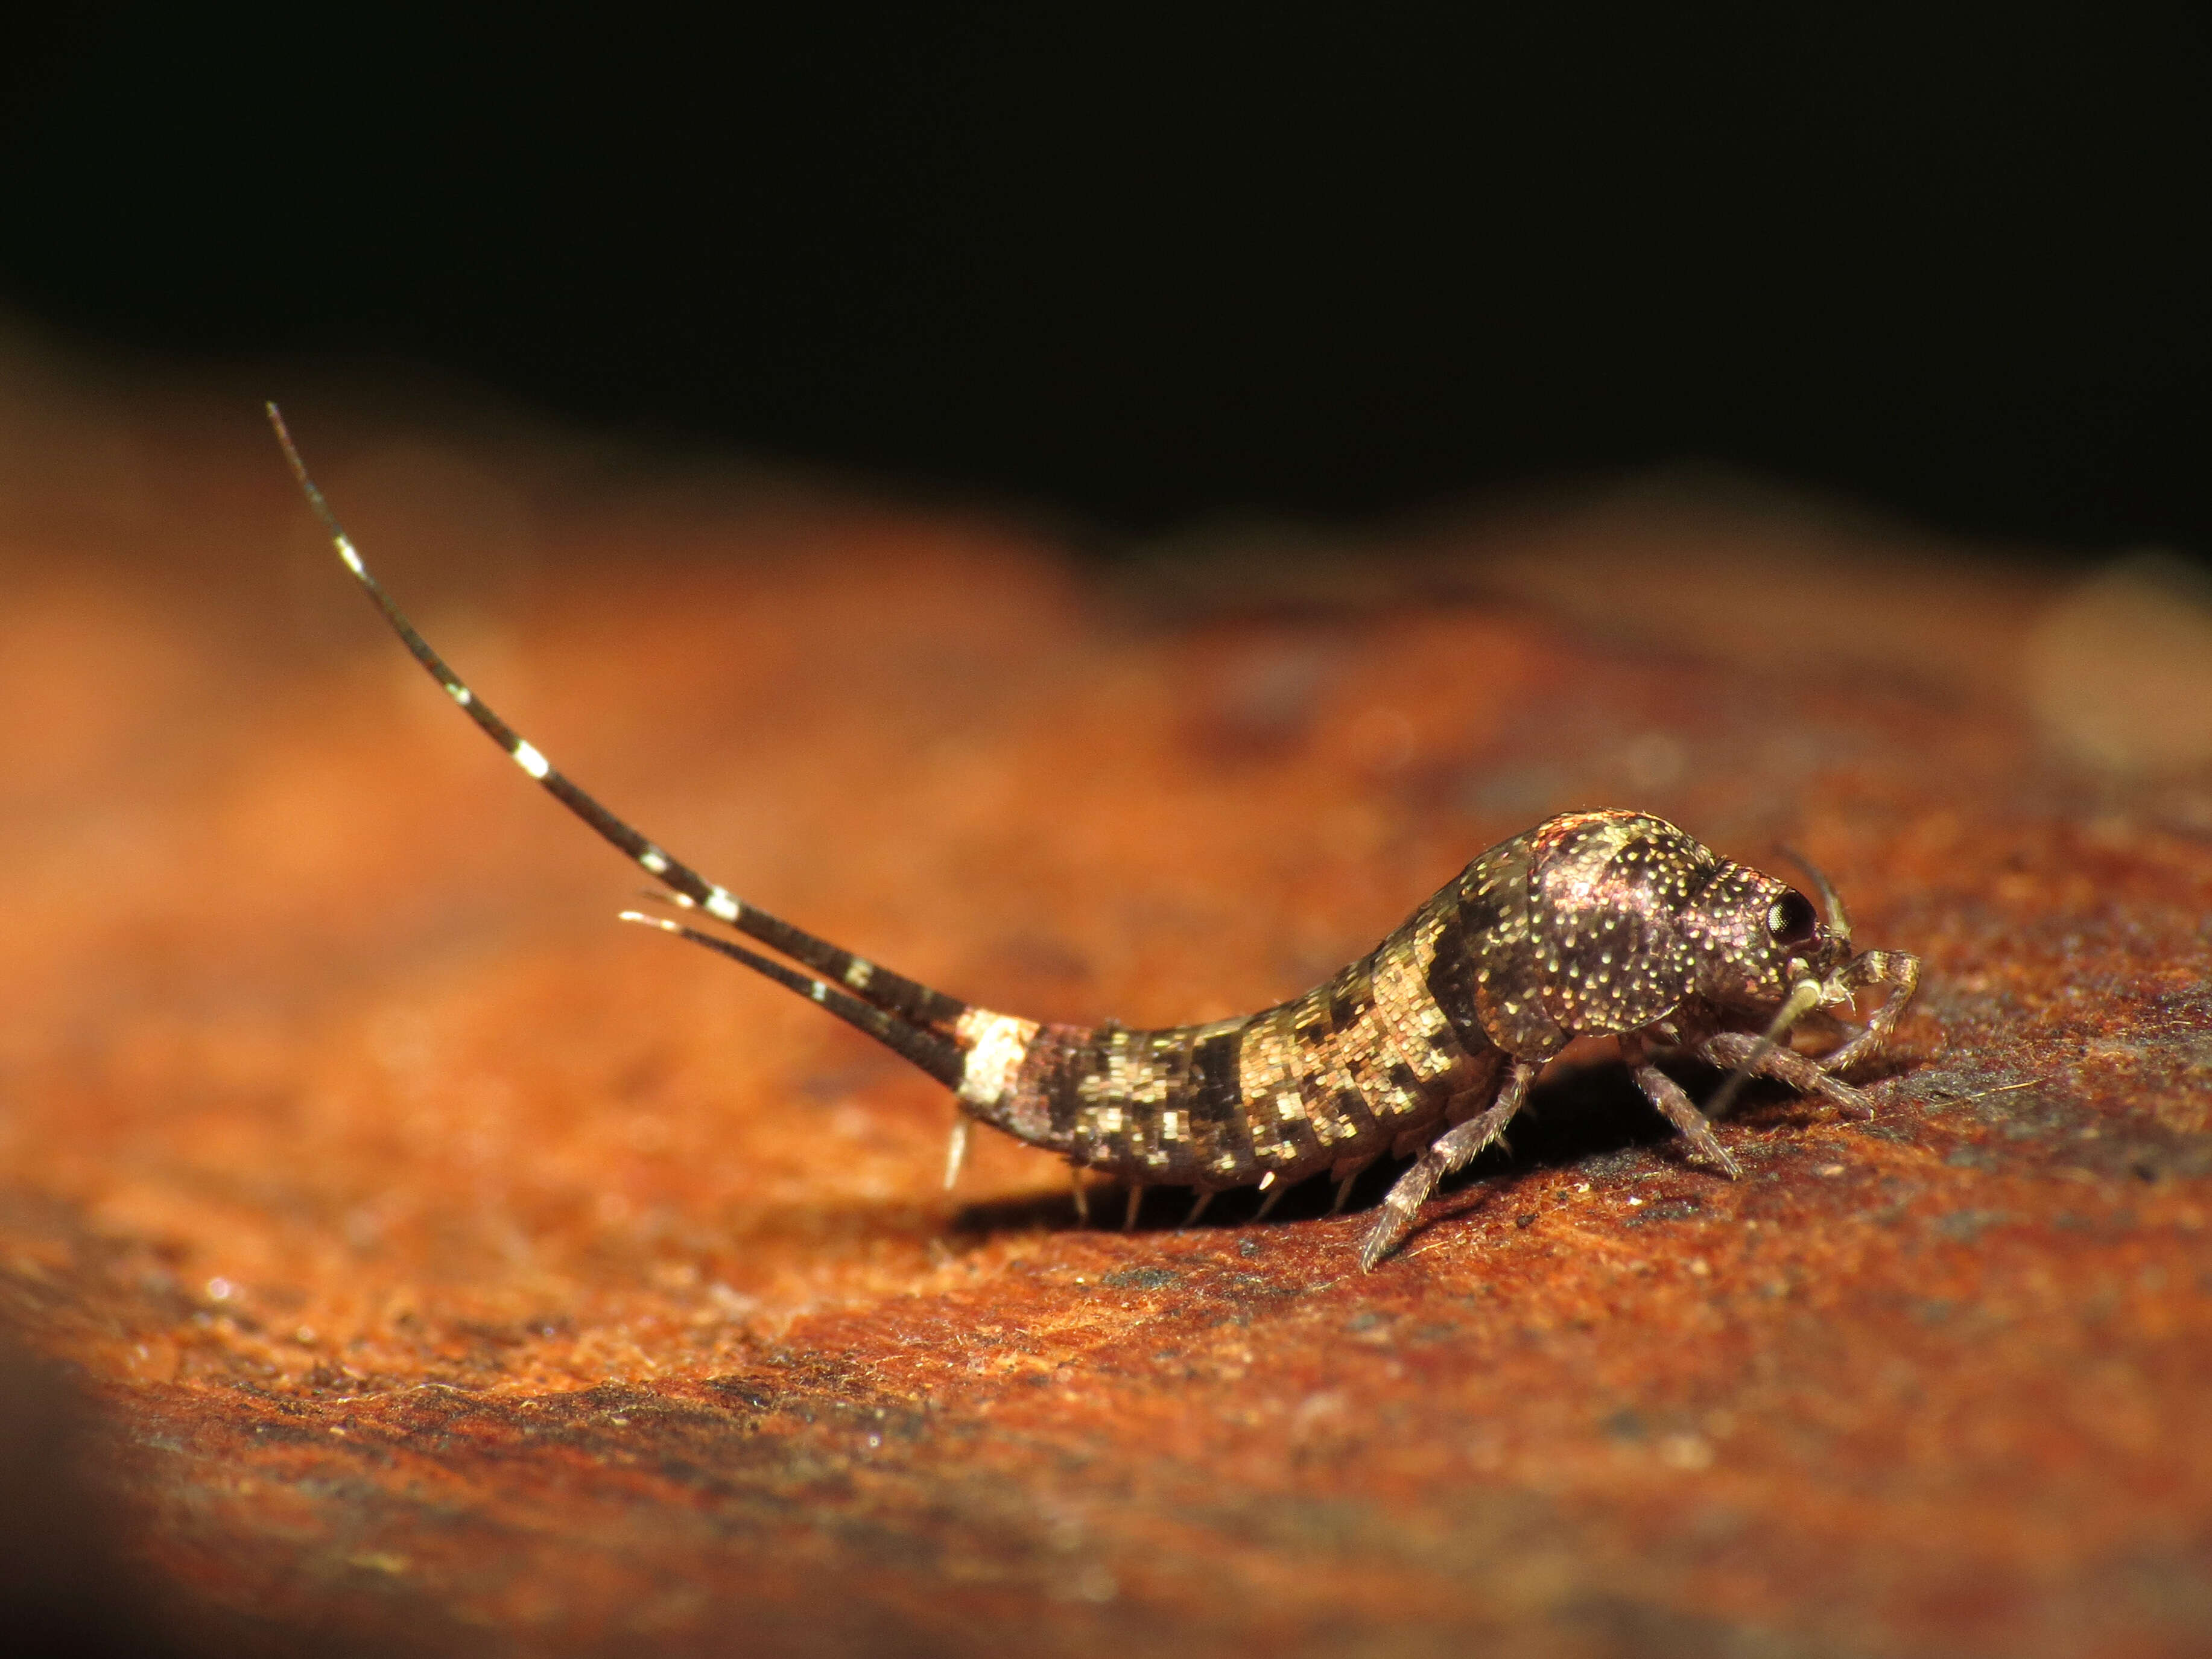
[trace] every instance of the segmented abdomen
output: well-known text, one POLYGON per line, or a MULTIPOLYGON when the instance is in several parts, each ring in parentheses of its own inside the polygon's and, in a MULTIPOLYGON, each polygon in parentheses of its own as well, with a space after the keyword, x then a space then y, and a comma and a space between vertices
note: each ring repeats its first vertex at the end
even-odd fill
POLYGON ((1235 1020, 1160 1030, 1043 1026, 1029 1036, 998 1100, 969 1099, 975 1115, 1071 1160, 1140 1183, 1233 1188, 1266 1177, 1296 1180, 1330 1167, 1355 1167, 1437 1121, 1452 1097, 1485 1081, 1501 1059, 1455 986, 1464 981, 1457 931, 1462 882, 1452 882, 1372 951, 1296 1000, 1235 1020))

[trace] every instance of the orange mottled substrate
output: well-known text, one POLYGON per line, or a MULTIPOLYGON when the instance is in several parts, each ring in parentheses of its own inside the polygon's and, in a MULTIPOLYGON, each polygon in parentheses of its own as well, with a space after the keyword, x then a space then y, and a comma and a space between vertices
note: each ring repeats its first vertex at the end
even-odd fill
MULTIPOLYGON (((2212 1359, 2212 1030, 2203 780, 2087 780, 2042 758, 2001 683, 1808 634, 1799 660, 1735 657, 1558 599, 1577 550, 1617 569, 1620 516, 1571 513, 1310 582, 1256 565, 1162 596, 1006 524, 734 488, 562 493, 534 463, 301 437, 349 528, 460 672, 580 782, 731 890, 954 994, 1036 1018, 1168 1024, 1261 1007, 1362 952, 1477 850, 1570 805, 1637 805, 1766 868, 1784 839, 1823 865, 1850 902, 1859 941, 1919 952, 1926 979, 1870 1127, 1757 1088, 1721 1135, 1747 1170, 1734 1185, 1688 1167, 1601 1049, 1538 1091, 1534 1119, 1442 1198, 1396 1261, 1362 1277, 1352 1249, 1389 1164, 1331 1219, 1322 1182, 1255 1226, 1241 1194, 1183 1233, 1163 1194, 1132 1233, 1079 1229, 1057 1164, 990 1137, 943 1194, 944 1091, 805 1004, 705 955, 614 924, 636 876, 516 774, 404 658, 318 541, 246 405, 221 441, 138 437, 132 488, 1 522, 0 1292, 18 1328, 93 1398, 92 1489, 165 1607, 360 1644, 496 1650, 1232 1652, 1735 1650, 2040 1655, 2190 1651, 2212 1607, 2212 1442, 2199 1431, 2212 1359)), ((1741 615, 1768 638, 1798 624, 1742 586, 1747 545, 1802 582, 1806 550, 1766 522, 1712 568, 1673 557, 1668 614, 1741 615)), ((2010 615, 2033 583, 1988 572, 1941 579, 2010 615)))

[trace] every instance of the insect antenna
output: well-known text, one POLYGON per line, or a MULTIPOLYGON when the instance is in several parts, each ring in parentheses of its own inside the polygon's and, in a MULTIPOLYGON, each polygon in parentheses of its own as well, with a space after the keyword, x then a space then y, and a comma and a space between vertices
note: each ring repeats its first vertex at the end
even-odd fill
POLYGON ((743 901, 696 872, 612 813, 551 765, 546 757, 474 694, 416 629, 368 569, 307 470, 274 402, 264 405, 274 432, 298 483, 341 559, 412 654, 469 717, 526 774, 601 836, 672 891, 673 897, 825 976, 829 983, 805 976, 721 939, 653 918, 636 918, 714 948, 823 1006, 942 1080, 958 1081, 957 1048, 947 1030, 967 1011, 968 1004, 889 970, 743 901))
POLYGON ((1831 933, 1848 944, 1850 937, 1850 924, 1840 896, 1822 871, 1795 847, 1782 843, 1779 849, 1807 874, 1821 898, 1831 933))

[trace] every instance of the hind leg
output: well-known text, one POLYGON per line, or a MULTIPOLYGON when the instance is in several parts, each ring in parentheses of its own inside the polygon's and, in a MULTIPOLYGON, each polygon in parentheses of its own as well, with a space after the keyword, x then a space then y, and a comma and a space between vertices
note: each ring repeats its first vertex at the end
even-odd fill
POLYGON ((1498 1139, 1524 1102, 1529 1087, 1542 1067, 1540 1063, 1514 1060, 1493 1103, 1483 1112, 1443 1133, 1397 1179, 1360 1246, 1362 1271, 1370 1271, 1403 1241, 1413 1227, 1419 1209, 1444 1176, 1467 1164, 1492 1140, 1498 1139))

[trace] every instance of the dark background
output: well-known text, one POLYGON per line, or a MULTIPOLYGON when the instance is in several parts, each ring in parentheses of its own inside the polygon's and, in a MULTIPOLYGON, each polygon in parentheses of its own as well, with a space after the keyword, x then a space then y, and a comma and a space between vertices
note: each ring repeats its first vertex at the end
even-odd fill
POLYGON ((407 362, 481 381, 567 419, 1047 504, 1127 532, 1227 508, 1357 516, 1686 456, 1728 461, 1960 529, 2094 549, 2148 540, 2212 547, 2212 264, 2203 226, 2212 204, 2212 49, 2193 9, 2151 5, 1958 9, 1350 9, 1326 20, 1261 8, 893 7, 723 11, 706 32, 649 9, 428 20, 383 9, 234 12, 125 3, 20 23, 0 66, 0 304, 66 338, 192 362, 407 362))

